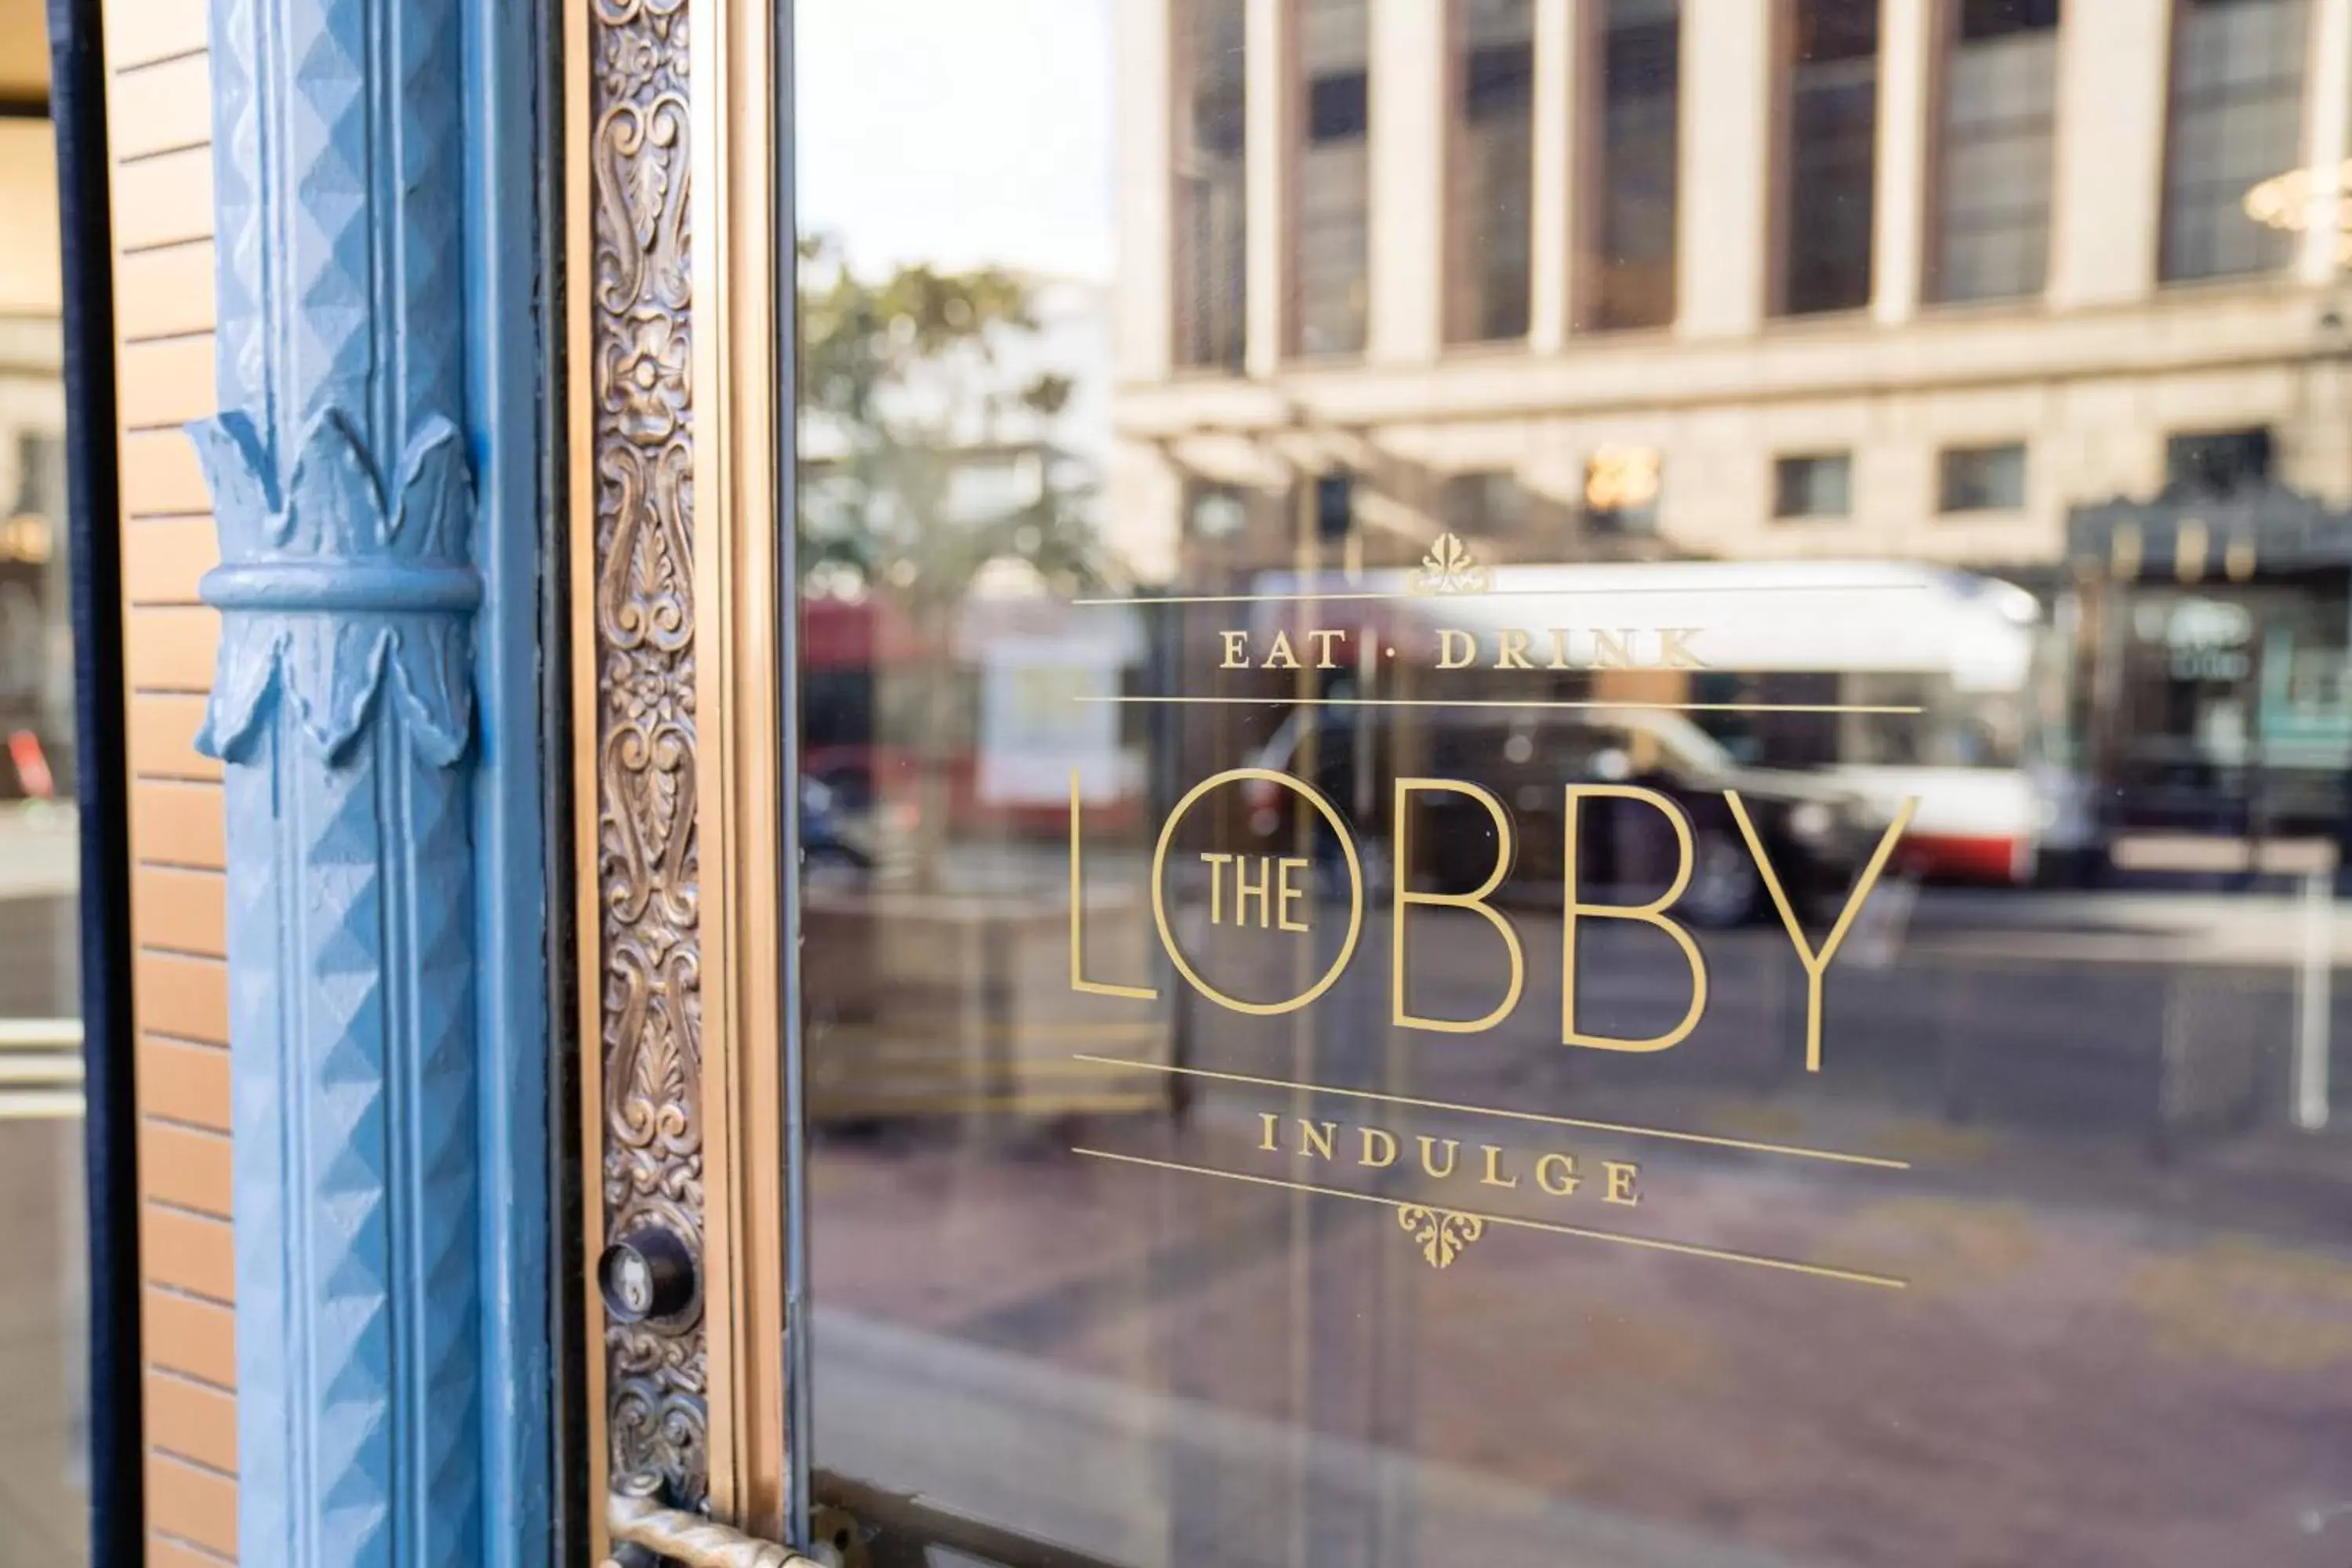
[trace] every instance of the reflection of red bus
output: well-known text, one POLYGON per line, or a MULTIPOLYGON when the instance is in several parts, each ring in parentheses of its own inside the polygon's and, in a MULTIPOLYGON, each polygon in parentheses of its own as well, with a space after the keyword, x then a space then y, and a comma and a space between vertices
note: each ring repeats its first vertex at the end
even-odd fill
MULTIPOLYGON (((870 599, 803 601, 801 667, 803 774, 824 784, 841 812, 871 818, 887 832, 908 831, 917 826, 927 799, 943 800, 950 829, 984 827, 992 832, 1039 835, 1066 832, 1066 772, 1056 773, 1053 789, 1008 790, 1002 776, 991 780, 987 752, 1020 744, 1003 731, 1014 715, 996 710, 1005 700, 1005 683, 991 681, 991 671, 1019 668, 1018 654, 1041 629, 1060 630, 1071 616, 1089 613, 1046 600, 977 601, 965 608, 950 647, 920 640, 902 606, 870 599), (933 791, 925 790, 927 769, 937 771, 933 791)), ((1089 792, 1088 816, 1108 829, 1139 818, 1141 791, 1122 786, 1108 800, 1089 792)))
POLYGON ((7 753, 21 793, 25 797, 42 800, 54 799, 56 793, 56 781, 39 736, 32 729, 18 729, 7 737, 7 753))
POLYGON ((917 644, 904 616, 872 600, 805 599, 801 616, 802 772, 825 784, 842 810, 861 815, 876 806, 892 777, 913 778, 919 757, 877 747, 878 693, 887 668, 904 668, 916 661, 917 644))

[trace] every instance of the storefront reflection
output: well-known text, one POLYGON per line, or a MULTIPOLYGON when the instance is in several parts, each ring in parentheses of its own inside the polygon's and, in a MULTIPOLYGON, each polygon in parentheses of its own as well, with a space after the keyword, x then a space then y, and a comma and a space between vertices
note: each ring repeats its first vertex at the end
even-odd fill
MULTIPOLYGON (((1297 37, 1209 0, 946 26, 971 74, 930 73, 905 115, 1024 173, 983 212, 940 171, 824 136, 888 106, 809 100, 803 326, 805 1005, 820 1490, 860 1518, 875 1563, 1374 1568, 1432 1563, 1592 1568, 2340 1565, 2352 1552, 2352 1163, 2340 1126, 2352 1015, 2346 889, 2352 369, 2325 347, 2331 273, 2165 161, 2166 135, 2063 107, 2134 92, 2201 125, 2217 70, 2264 102, 2297 28, 2352 57, 2345 0, 2203 4, 2169 61, 2146 6, 2088 1, 1942 5, 1881 37, 1877 7, 1804 5, 1785 37, 1721 0, 1520 7, 1294 7, 1297 37), (1530 301, 1504 342, 1445 348, 1481 311, 1440 286, 1504 210, 1450 206, 1439 119, 1501 106, 1475 144, 1534 136, 1533 222, 1463 276, 1530 301), (1744 111, 1867 212, 1786 278, 1786 180, 1743 132, 1744 111), (1577 91, 1681 112, 1675 156, 1556 157, 1577 91), (1024 140, 1044 69, 1020 55, 1051 29, 1055 77, 1120 84, 1087 154, 1024 140), (2079 240, 2041 294, 1943 315, 1889 279, 1932 253, 1931 295, 2041 289, 2053 231, 2079 240), (2164 204, 2126 212, 2064 175, 2123 161, 2164 204), (1619 230, 1681 235, 1678 269, 1589 250, 1619 230), (1602 332, 1625 276, 1672 332, 1602 332), (1293 330, 1363 312, 1361 353, 1333 359, 1293 330), (1108 188, 1095 248, 1069 242, 1075 192, 1108 188), (2014 183, 2027 211, 1989 198, 2006 157, 2063 176, 2014 183), (1306 128, 1291 149, 1248 117, 1295 101, 1306 128)), ((915 57, 950 43, 871 23, 915 57)))
POLYGON ((9 1238, 10 1262, 0 1289, 0 1568, 81 1563, 89 1555, 88 1237, 83 1189, 83 1102, 77 958, 79 826, 75 809, 74 668, 67 521, 65 410, 54 134, 46 113, 47 58, 42 27, 28 11, 0 43, 0 88, 34 113, 0 120, 0 1234, 9 1238))

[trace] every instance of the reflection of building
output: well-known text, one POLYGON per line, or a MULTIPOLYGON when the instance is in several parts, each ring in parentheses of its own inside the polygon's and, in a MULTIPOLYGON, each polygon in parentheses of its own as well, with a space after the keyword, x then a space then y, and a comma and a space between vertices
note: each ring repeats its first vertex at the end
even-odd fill
POLYGON ((2238 829, 2257 833, 2339 833, 2352 817, 2344 775, 2352 760, 2352 681, 2347 681, 2347 609, 2352 609, 2352 514, 2267 487, 2221 499, 2208 496, 2078 508, 2070 521, 2075 668, 2071 727, 2106 817, 2123 825, 2238 829))
POLYGON ((1157 519, 1166 570, 1288 564, 1318 517, 1330 562, 1407 558, 1444 527, 1488 536, 1497 556, 1889 554, 2011 568, 2031 575, 2057 564, 2073 504, 2262 478, 2337 502, 2352 496, 2352 341, 2336 307, 2336 213, 2322 203, 2301 233, 2250 219, 2244 195, 2270 174, 2342 162, 2352 112, 2352 0, 1141 0, 1122 6, 1118 510, 1132 528, 1157 519), (1310 505, 1318 479, 1351 475, 1346 506, 1310 505), (2207 473, 2198 451, 2242 458, 2207 473))

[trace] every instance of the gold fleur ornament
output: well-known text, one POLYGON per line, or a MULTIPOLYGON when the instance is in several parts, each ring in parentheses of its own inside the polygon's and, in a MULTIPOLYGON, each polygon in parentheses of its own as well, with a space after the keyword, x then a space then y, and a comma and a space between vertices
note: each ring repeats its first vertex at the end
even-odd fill
POLYGON ((1429 1266, 1440 1269, 1447 1268, 1460 1253, 1482 1236, 1486 1225, 1482 1217, 1407 1204, 1396 1210, 1401 1228, 1412 1235, 1429 1266))
POLYGON ((1407 586, 1411 593, 1420 596, 1484 593, 1490 587, 1490 574, 1456 534, 1449 531, 1437 537, 1421 567, 1411 574, 1407 586))

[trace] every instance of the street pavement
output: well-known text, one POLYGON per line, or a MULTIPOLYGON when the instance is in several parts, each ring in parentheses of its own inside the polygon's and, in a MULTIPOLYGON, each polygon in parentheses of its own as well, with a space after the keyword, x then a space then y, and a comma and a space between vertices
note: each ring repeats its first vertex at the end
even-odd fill
MULTIPOLYGON (((9 1267, 0 1272, 0 1568, 61 1568, 87 1561, 85 1324, 87 1321, 81 1124, 79 1120, 16 1120, 0 1117, 0 1234, 8 1237, 9 1267)), ((68 1018, 79 1013, 76 947, 76 825, 72 812, 0 809, 0 1018, 68 1018)))
MULTIPOLYGON (((1066 999, 1040 1037, 1081 1051, 1089 1017, 1132 1057, 1136 1011, 1167 1019, 1169 1049, 1210 1072, 1179 1110, 1150 1115, 1059 1114, 1049 1075, 972 1116, 819 1128, 813 1170, 820 1466, 1135 1568, 1392 1568, 1437 1561, 1576 1568, 2201 1568, 2219 1563, 2344 1568, 2352 1546, 2352 1146, 2341 1125, 2299 1126, 2294 1095, 2312 954, 2330 972, 2322 1034, 2336 1085, 2352 1081, 2352 987, 2333 983, 2345 922, 2284 891, 1982 895, 1928 889, 1853 939, 1827 973, 1822 1071, 1804 1070, 1804 971, 1778 924, 1703 934, 1710 1004, 1688 1039, 1652 1056, 1562 1047, 1559 916, 1510 910, 1525 954, 1525 994, 1507 1023, 1471 1036, 1391 1028, 1390 926, 1374 910, 1344 976, 1307 1009, 1260 1018, 1208 1005, 1163 972, 1161 1000, 1066 999), (1502 1144, 1520 1164, 1547 1148, 1641 1165, 1638 1208, 1362 1170, 1343 1152, 1368 1121, 1399 1138, 1502 1144), (1903 1289, 1493 1223, 1436 1269, 1392 1202, 1409 1201, 1900 1279, 1903 1289), (1497 1110, 1895 1161, 1900 1169, 1494 1116, 1497 1110), (1291 1131, 1298 1116, 1341 1123, 1329 1162, 1291 1131), (1217 1178, 1202 1170, 1358 1192, 1367 1202, 1217 1178), (1253 1078, 1398 1096, 1450 1108, 1271 1088, 1253 1078)), ((1689 971, 1657 931, 1594 921, 1580 946, 1578 1022, 1589 1034, 1654 1035, 1681 1016, 1689 971)), ((1214 930, 1181 907, 1173 922, 1196 968, 1243 1000, 1275 1001, 1314 978, 1335 951, 1341 910, 1317 905, 1313 936, 1214 930)), ((1475 1018, 1500 999, 1508 972, 1491 926, 1458 910, 1413 913, 1410 1005, 1423 1016, 1475 1018)), ((1016 1000, 1062 984, 1048 952, 999 987, 1016 1000)))

